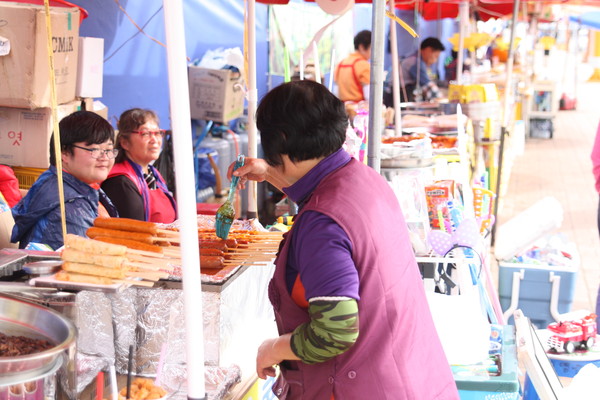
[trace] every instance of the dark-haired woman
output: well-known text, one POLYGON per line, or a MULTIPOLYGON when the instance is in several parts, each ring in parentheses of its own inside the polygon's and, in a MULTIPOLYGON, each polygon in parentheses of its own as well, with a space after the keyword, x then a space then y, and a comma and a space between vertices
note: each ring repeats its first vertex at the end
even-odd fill
POLYGON ((453 399, 458 399, 457 389, 433 322, 403 216, 396 198, 388 184, 377 172, 352 158, 342 149, 348 122, 343 103, 320 84, 305 80, 284 84, 270 91, 262 100, 257 110, 256 119, 266 159, 246 159, 246 164, 234 172, 243 180, 268 181, 280 189, 299 205, 299 212, 278 253, 274 275, 269 287, 269 297, 273 306, 280 336, 264 341, 258 349, 256 369, 259 377, 275 376, 274 365, 280 365, 281 373, 272 390, 281 399, 341 400, 346 399, 453 399))
MULTIPOLYGON (((99 185, 107 176, 113 164, 117 152, 114 148, 114 131, 111 125, 102 117, 94 113, 86 111, 78 111, 62 119, 59 124, 60 131, 61 155, 67 232, 85 237, 87 229, 92 226, 95 218, 99 216, 110 217, 118 216, 117 211, 99 185)), ((40 175, 26 195, 12 210, 15 223, 10 242, 19 242, 19 247, 24 249, 29 242, 48 244, 54 250, 63 245, 56 165, 56 158, 54 150, 54 135, 50 143, 50 168, 40 175)))
POLYGON ((172 223, 176 218, 176 203, 159 171, 151 165, 160 155, 165 131, 160 129, 157 115, 151 110, 135 108, 126 111, 121 115, 118 124, 119 131, 116 147, 120 152, 107 180, 102 184, 102 188, 115 204, 121 217, 161 223, 172 223))

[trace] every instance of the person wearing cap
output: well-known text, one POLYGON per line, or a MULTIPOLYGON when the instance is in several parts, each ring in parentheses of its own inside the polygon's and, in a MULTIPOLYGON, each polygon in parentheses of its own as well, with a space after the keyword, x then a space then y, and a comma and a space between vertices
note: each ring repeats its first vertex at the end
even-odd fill
POLYGON ((370 64, 369 60, 371 56, 371 32, 367 30, 362 30, 354 38, 354 45, 355 51, 339 63, 335 71, 335 81, 338 87, 338 97, 344 102, 348 101, 359 102, 364 100, 368 100, 370 80, 370 64))

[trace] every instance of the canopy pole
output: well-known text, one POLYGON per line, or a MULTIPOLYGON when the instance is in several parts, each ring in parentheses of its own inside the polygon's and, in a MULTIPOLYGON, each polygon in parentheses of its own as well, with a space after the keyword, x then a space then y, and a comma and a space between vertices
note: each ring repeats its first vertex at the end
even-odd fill
POLYGON ((385 31, 384 16, 385 18, 385 1, 374 1, 372 9, 372 51, 370 77, 369 116, 368 143, 368 165, 380 173, 380 159, 381 135, 383 127, 382 120, 383 77, 383 59, 384 53, 385 31))
POLYGON ((512 20, 510 35, 510 40, 506 73, 504 105, 498 160, 498 165, 496 183, 496 199, 494 203, 494 214, 496 218, 496 222, 492 227, 491 245, 493 246, 495 242, 496 230, 498 223, 498 210, 501 197, 501 192, 500 194, 505 138, 508 133, 508 127, 510 120, 510 115, 511 109, 510 107, 512 95, 512 77, 515 49, 515 37, 516 25, 518 17, 519 5, 520 0, 514 0, 512 20))
MULTIPOLYGON (((248 157, 257 158, 257 129, 255 119, 255 115, 258 101, 256 77, 256 44, 255 33, 256 29, 255 16, 255 0, 247 0, 248 14, 246 30, 248 39, 248 53, 248 114, 247 123, 248 145, 248 157)), ((248 191, 248 201, 247 218, 257 218, 257 183, 254 181, 247 181, 248 191)))
POLYGON ((463 79, 464 53, 464 39, 466 35, 466 31, 467 23, 469 19, 469 8, 467 0, 461 0, 459 7, 459 42, 457 60, 457 64, 456 79, 458 84, 464 84, 463 79))
POLYGON ((203 304, 201 287, 196 201, 192 138, 187 64, 182 0, 163 0, 167 49, 168 76, 171 120, 174 134, 173 139, 174 161, 176 184, 178 217, 180 222, 180 240, 183 274, 183 288, 186 343, 187 384, 187 395, 190 400, 203 400, 207 398, 204 373, 203 304))
MULTIPOLYGON (((397 25, 395 21, 390 21, 390 43, 391 51, 392 73, 392 89, 394 113, 395 129, 395 136, 402 136, 402 125, 400 101, 399 69, 399 63, 397 39, 397 25)), ((389 3, 390 12, 395 14, 395 0, 390 0, 389 3)))

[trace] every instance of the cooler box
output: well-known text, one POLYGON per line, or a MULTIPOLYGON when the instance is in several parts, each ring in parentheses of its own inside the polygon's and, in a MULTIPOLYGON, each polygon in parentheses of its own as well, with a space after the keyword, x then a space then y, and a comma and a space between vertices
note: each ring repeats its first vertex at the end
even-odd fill
POLYGON ((517 353, 515 342, 515 332, 513 326, 503 326, 502 370, 501 375, 497 376, 459 376, 455 374, 455 379, 461 400, 517 400, 521 398, 519 391, 520 387, 519 380, 517 353))
MULTIPOLYGON (((539 329, 543 329, 554 320, 551 313, 552 282, 551 277, 556 276, 560 277, 560 282, 554 284, 559 285, 557 308, 559 314, 570 312, 575 289, 578 266, 575 261, 569 267, 561 266, 539 265, 505 262, 507 261, 499 261, 499 291, 500 301, 503 311, 507 310, 511 303, 514 272, 522 272, 523 276, 519 284, 519 296, 517 308, 522 310, 525 316, 539 329)), ((514 324, 512 315, 507 323, 514 324)))

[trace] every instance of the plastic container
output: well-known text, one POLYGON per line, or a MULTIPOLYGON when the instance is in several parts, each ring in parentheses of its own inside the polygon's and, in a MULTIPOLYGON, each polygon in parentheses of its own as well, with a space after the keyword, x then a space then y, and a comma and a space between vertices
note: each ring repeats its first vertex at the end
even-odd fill
POLYGON ((465 376, 454 374, 459 394, 461 400, 516 400, 520 399, 519 386, 519 376, 517 356, 515 341, 514 327, 510 326, 503 326, 503 332, 502 363, 502 373, 498 376, 465 376))
MULTIPOLYGON (((551 308, 551 303, 553 284, 559 285, 558 294, 557 310, 559 314, 570 312, 575 290, 578 267, 577 263, 570 267, 558 266, 525 264, 519 263, 499 262, 499 290, 500 302, 504 312, 511 306, 513 283, 515 277, 514 272, 523 274, 519 284, 518 308, 522 310, 524 315, 529 318, 534 325, 540 329, 546 328, 548 324, 555 321, 551 308), (556 276, 560 277, 560 283, 553 282, 556 276)), ((507 323, 514 323, 511 316, 507 323)))
POLYGON ((200 147, 212 148, 217 151, 218 157, 218 161, 217 163, 221 177, 221 182, 223 187, 228 186, 230 181, 227 178, 227 172, 230 164, 235 161, 235 158, 232 158, 232 154, 231 147, 230 143, 225 139, 208 136, 200 143, 200 147))

